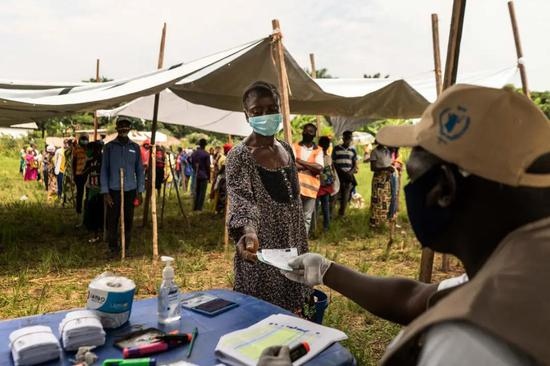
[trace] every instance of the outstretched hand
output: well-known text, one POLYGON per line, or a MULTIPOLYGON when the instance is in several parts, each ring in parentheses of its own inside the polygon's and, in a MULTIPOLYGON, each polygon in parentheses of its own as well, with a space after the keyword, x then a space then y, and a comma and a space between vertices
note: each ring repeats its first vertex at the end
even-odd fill
POLYGON ((281 272, 290 280, 311 286, 314 286, 323 284, 323 278, 332 263, 332 262, 320 255, 315 253, 306 253, 290 260, 287 264, 294 270, 290 272, 286 271, 281 272))

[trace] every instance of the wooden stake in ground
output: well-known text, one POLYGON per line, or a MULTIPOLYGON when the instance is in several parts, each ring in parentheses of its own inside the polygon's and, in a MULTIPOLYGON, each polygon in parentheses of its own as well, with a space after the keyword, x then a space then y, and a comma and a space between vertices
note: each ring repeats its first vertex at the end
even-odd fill
MULTIPOLYGON (((187 217, 183 208, 183 206, 179 192, 179 189, 178 184, 174 184, 175 189, 180 211, 185 221, 187 226, 189 226, 189 222, 187 217)), ((168 154, 168 157, 170 168, 171 173, 173 178, 173 182, 175 182, 175 176, 172 163, 171 156, 172 155, 168 154)))
MULTIPOLYGON (((460 45, 462 33, 466 3, 466 0, 454 0, 449 36, 445 71, 445 75, 442 88, 443 90, 452 85, 456 82, 460 49, 460 45)), ((434 253, 429 248, 424 248, 422 252, 419 277, 420 280, 427 283, 431 282, 434 253)), ((437 17, 432 16, 432 26, 434 45, 434 63, 436 58, 435 53, 436 46, 435 43, 436 37, 438 40, 438 35, 434 34, 438 31, 437 17)))
MULTIPOLYGON (((93 119, 94 125, 94 141, 97 141, 98 139, 97 133, 98 127, 98 123, 97 112, 94 111, 94 121, 93 119)), ((99 74, 100 60, 101 59, 97 59, 96 62, 96 82, 100 82, 99 74)))
POLYGON ((518 66, 520 73, 522 84, 523 93, 530 99, 530 91, 529 91, 527 78, 525 66, 523 62, 523 54, 522 49, 517 22, 515 14, 515 10, 513 1, 509 1, 508 5, 511 21, 513 32, 516 50, 518 62, 518 66))
POLYGON ((124 172, 123 168, 120 168, 120 226, 121 248, 121 259, 124 260, 126 255, 125 230, 125 225, 124 206, 125 202, 124 201, 124 172))
POLYGON ((161 219, 160 224, 161 228, 163 226, 164 216, 164 212, 166 200, 166 184, 167 184, 166 180, 163 179, 162 187, 163 186, 162 191, 162 195, 161 214, 161 219))
MULTIPOLYGON (((153 239, 152 237, 153 245, 153 255, 154 259, 158 259, 159 255, 158 242, 157 217, 156 196, 156 190, 154 185, 151 196, 151 207, 153 230, 153 239)), ((152 172, 151 176, 152 184, 155 185, 156 173, 156 168, 154 168, 150 171, 152 172)), ((151 145, 151 154, 156 157, 156 145, 151 145)))
MULTIPOLYGON (((145 199, 144 203, 143 220, 143 227, 147 226, 148 221, 149 205, 154 189, 151 188, 154 186, 154 181, 150 179, 147 183, 145 199)), ((154 103, 153 117, 151 129, 151 136, 150 140, 151 146, 154 146, 156 142, 156 137, 157 123, 160 93, 155 94, 154 103)), ((166 23, 164 23, 161 36, 161 40, 159 54, 157 68, 161 69, 163 66, 166 32, 166 23)), ((153 162, 155 158, 152 153, 149 157, 148 173, 148 177, 152 177, 152 171, 154 171, 153 162)), ((153 231, 157 229, 154 227, 153 231)))
POLYGON ((292 144, 292 132, 290 122, 289 92, 288 78, 286 69, 283 45, 282 40, 282 34, 280 28, 279 20, 275 19, 272 22, 273 31, 272 38, 273 45, 278 72, 279 91, 281 98, 281 110, 283 118, 283 125, 285 140, 290 144, 292 144))
MULTIPOLYGON (((316 70, 315 57, 313 53, 309 53, 311 68, 311 77, 316 80, 316 70)), ((317 137, 318 138, 320 137, 321 131, 321 116, 317 115, 316 117, 317 137)))

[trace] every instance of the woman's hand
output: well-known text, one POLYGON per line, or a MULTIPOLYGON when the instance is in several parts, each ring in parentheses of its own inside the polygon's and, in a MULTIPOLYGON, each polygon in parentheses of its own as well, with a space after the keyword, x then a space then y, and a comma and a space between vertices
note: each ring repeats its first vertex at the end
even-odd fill
POLYGON ((245 233, 239 240, 237 244, 237 252, 240 257, 247 261, 251 262, 255 262, 257 259, 256 253, 259 247, 259 242, 258 238, 254 229, 245 229, 245 233))

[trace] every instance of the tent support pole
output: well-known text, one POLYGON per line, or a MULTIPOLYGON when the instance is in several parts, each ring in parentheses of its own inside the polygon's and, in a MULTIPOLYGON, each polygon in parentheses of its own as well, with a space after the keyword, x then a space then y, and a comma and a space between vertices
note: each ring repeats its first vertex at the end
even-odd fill
MULTIPOLYGON (((460 48, 466 3, 466 0, 454 0, 453 5, 452 16, 450 28, 448 45, 444 79, 442 89, 444 90, 455 83, 457 74, 460 48)), ((432 275, 434 255, 433 251, 425 247, 422 252, 419 277, 419 281, 430 283, 432 275)), ((438 30, 437 17, 432 16, 432 29, 435 34, 438 30)), ((433 34, 434 44, 434 62, 435 60, 435 43, 436 35, 433 34)))
MULTIPOLYGON (((153 258, 158 260, 159 255, 158 242, 157 219, 156 190, 153 188, 151 198, 151 211, 152 215, 153 233, 152 239, 153 243, 153 258)), ((156 169, 151 169, 151 181, 155 183, 156 175, 156 169)), ((151 148, 151 155, 156 157, 156 145, 152 143, 151 148)))
POLYGON ((518 66, 520 73, 522 85, 522 88, 524 95, 531 99, 528 84, 525 66, 522 59, 523 55, 520 37, 515 12, 514 4, 512 0, 508 1, 508 5, 510 16, 513 32, 518 62, 518 66))
MULTIPOLYGON (((431 14, 432 26, 433 51, 434 61, 434 68, 436 89, 436 93, 438 97, 441 93, 442 87, 441 72, 441 68, 440 45, 439 37, 438 14, 431 14)), ((441 261, 441 269, 444 273, 449 271, 449 256, 446 254, 442 254, 441 261)))
POLYGON ((281 96, 281 106, 283 118, 284 139, 290 144, 292 144, 292 132, 290 122, 289 92, 288 78, 286 69, 284 52, 282 40, 282 35, 278 18, 271 21, 273 30, 272 37, 274 44, 276 56, 275 58, 277 62, 278 72, 279 91, 281 96))
MULTIPOLYGON (((97 133, 98 127, 98 120, 97 113, 98 112, 94 111, 94 121, 93 119, 94 127, 94 136, 93 134, 94 141, 97 141, 98 139, 98 131, 97 133)), ((96 82, 100 82, 99 72, 100 64, 100 59, 97 59, 96 62, 96 82)))
MULTIPOLYGON (((311 67, 311 77, 316 80, 317 75, 316 71, 315 56, 312 52, 309 55, 311 67)), ((316 117, 317 137, 318 138, 320 137, 321 131, 321 116, 317 115, 316 117)))
MULTIPOLYGON (((154 184, 152 179, 148 179, 146 186, 146 191, 143 215, 143 227, 147 227, 148 221, 149 205, 152 201, 152 197, 155 193, 152 188, 154 184)), ((155 146, 158 113, 160 93, 155 94, 153 116, 151 131, 151 146, 155 146)), ((166 24, 165 22, 162 31, 161 39, 158 62, 157 68, 161 69, 163 66, 166 32, 166 24)), ((151 152, 149 159, 147 176, 152 178, 154 156, 151 152)), ((153 222, 153 236, 155 236, 155 232, 157 228, 153 222)))

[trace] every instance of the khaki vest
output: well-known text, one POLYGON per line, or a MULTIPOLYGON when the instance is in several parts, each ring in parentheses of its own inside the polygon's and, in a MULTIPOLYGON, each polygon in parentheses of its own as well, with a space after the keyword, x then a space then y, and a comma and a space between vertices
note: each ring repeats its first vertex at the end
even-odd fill
POLYGON ((455 320, 468 322, 477 326, 530 356, 539 364, 550 364, 550 217, 527 225, 511 233, 502 241, 483 267, 470 282, 452 291, 404 329, 403 333, 389 345, 380 363, 384 365, 415 365, 422 346, 423 336, 429 327, 442 322, 455 320))
MULTIPOLYGON (((311 198, 316 198, 320 187, 320 175, 315 176, 308 170, 298 172, 298 176, 300 185, 300 195, 311 198)), ((317 157, 319 153, 322 153, 322 149, 320 147, 316 146, 311 153, 307 161, 309 163, 315 163, 317 157)), ((296 142, 293 146, 295 154, 297 159, 301 159, 301 146, 296 142)))

